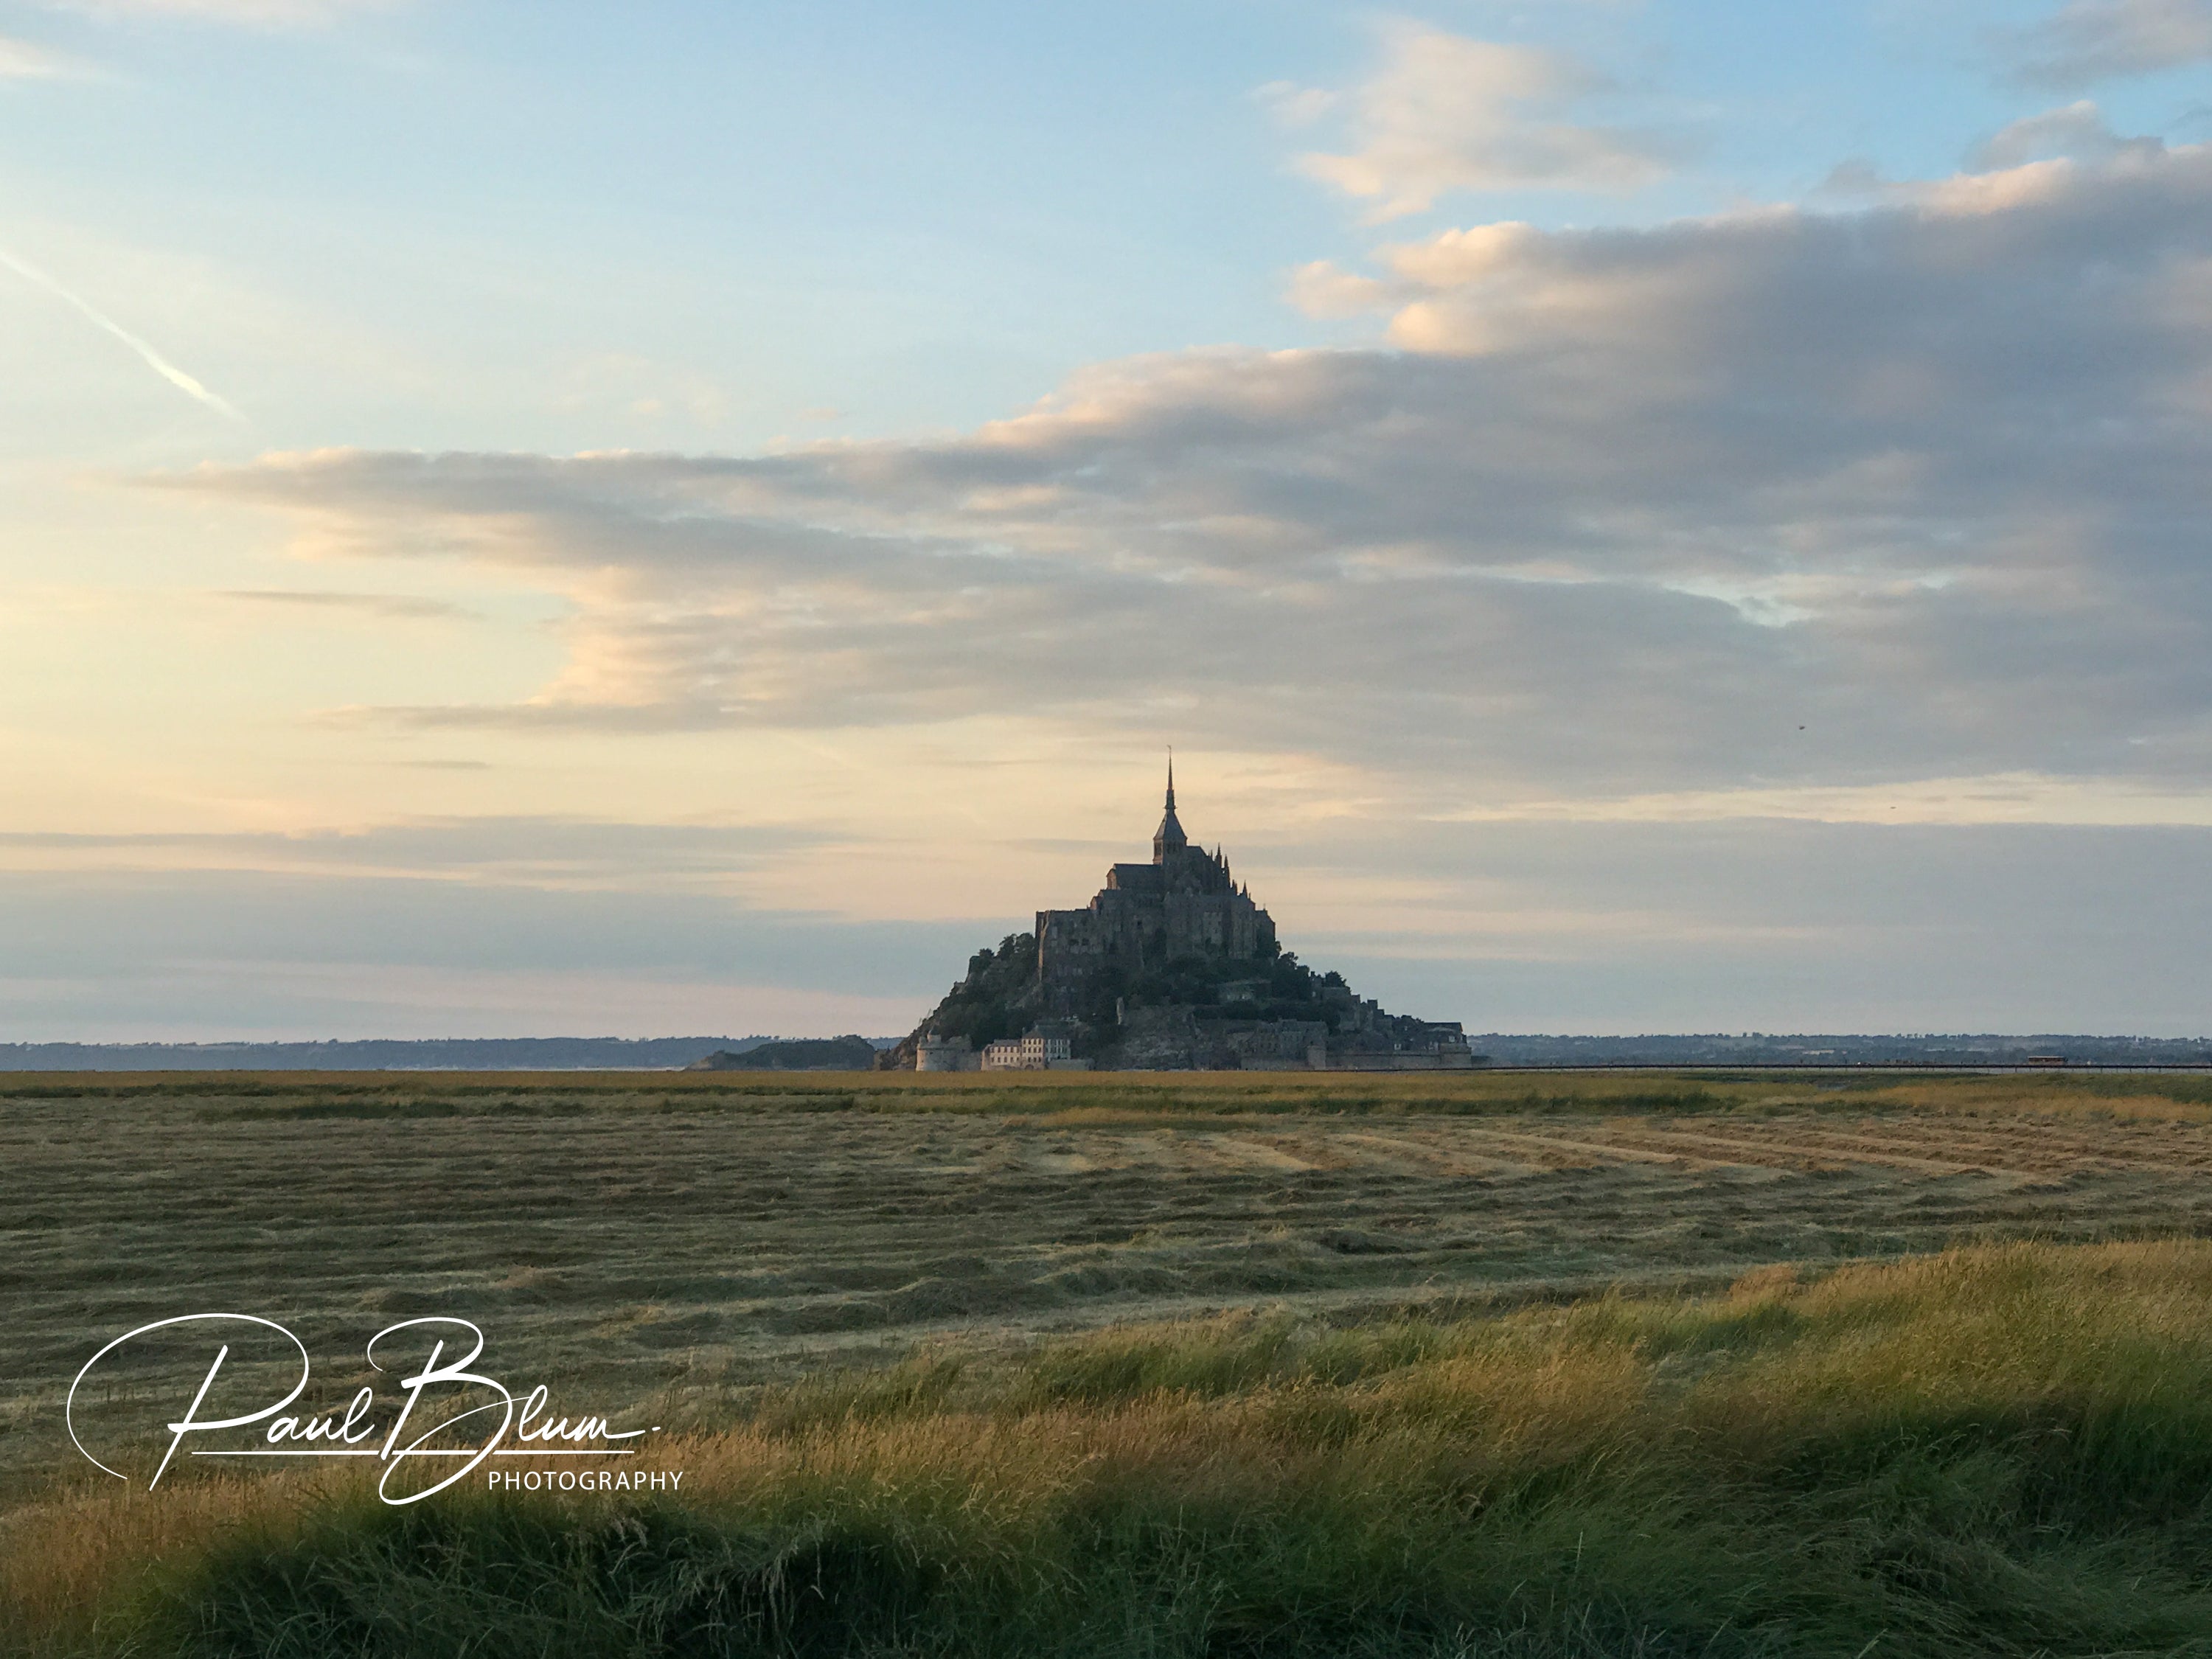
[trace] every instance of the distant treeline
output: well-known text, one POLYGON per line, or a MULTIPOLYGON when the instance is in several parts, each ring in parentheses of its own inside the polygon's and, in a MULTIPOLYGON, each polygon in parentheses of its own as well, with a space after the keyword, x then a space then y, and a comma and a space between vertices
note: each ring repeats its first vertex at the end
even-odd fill
POLYGON ((631 1040, 611 1037, 334 1041, 322 1042, 93 1044, 68 1042, 0 1044, 0 1071, 111 1070, 337 1070, 395 1069, 532 1070, 685 1067, 716 1051, 740 1054, 775 1039, 757 1035, 746 1037, 703 1036, 631 1040))

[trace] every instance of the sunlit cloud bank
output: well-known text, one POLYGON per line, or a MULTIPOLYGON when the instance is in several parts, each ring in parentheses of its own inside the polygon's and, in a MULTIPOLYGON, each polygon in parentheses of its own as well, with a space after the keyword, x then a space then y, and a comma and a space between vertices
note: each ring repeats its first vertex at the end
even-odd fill
POLYGON ((552 731, 879 728, 953 721, 1012 708, 1101 735, 1181 727, 1223 749, 1358 767, 1428 811, 1698 794, 1724 816, 1729 791, 1844 789, 2002 776, 2156 799, 2192 795, 2212 754, 2212 598, 2202 554, 2212 444, 2212 149, 2142 143, 1923 185, 1849 214, 1777 207, 1646 228, 1558 232, 1493 223, 1382 250, 1370 272, 1310 266, 1293 290, 1311 308, 1371 313, 1387 337, 1370 349, 1194 351, 1098 366, 1030 411, 951 440, 817 446, 760 457, 299 453, 166 477, 163 488, 268 504, 298 517, 301 548, 319 556, 458 561, 522 576, 572 603, 567 668, 523 702, 357 710, 401 725, 552 731))

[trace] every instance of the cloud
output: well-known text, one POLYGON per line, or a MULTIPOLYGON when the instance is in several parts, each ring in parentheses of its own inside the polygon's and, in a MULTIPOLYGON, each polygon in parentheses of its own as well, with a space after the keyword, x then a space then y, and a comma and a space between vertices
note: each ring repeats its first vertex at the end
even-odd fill
POLYGON ((2155 137, 2121 138, 2105 120, 2096 103, 2085 100, 2009 124, 1976 149, 1972 164, 1982 170, 2013 169, 2036 161, 2063 158, 2091 162, 2107 162, 2130 152, 2148 155, 2163 149, 2163 143, 2155 137))
POLYGON ((48 4, 107 19, 167 19, 265 28, 328 25, 349 14, 392 9, 405 0, 48 0, 48 4))
POLYGON ((88 72, 77 61, 36 46, 5 36, 0 36, 0 80, 78 79, 88 72))
POLYGON ((1225 751, 1305 757, 1414 814, 1521 799, 1592 804, 1692 791, 1717 805, 1806 785, 1859 791, 1934 779, 2131 780, 2135 791, 2197 792, 2212 752, 2212 580, 2201 556, 2212 465, 2212 149, 2178 147, 1963 176, 1851 213, 1765 209, 1643 228, 1552 232, 1508 223, 1451 232, 1389 250, 1375 277, 1316 288, 1339 302, 1384 307, 1389 349, 1192 351, 1097 366, 1020 416, 942 441, 818 444, 767 457, 305 453, 167 477, 162 487, 270 505, 321 554, 459 562, 520 573, 572 605, 565 670, 522 703, 383 709, 373 717, 422 726, 617 731, 919 726, 1014 711, 1098 744, 1180 730, 1225 751))
POLYGON ((297 590, 231 590, 218 592, 215 597, 242 604, 290 609, 346 612, 375 619, 433 620, 474 620, 477 613, 447 602, 403 595, 297 590))
POLYGON ((1319 119, 1341 103, 1341 94, 1330 90, 1302 87, 1290 82, 1278 80, 1256 88, 1252 96, 1277 120, 1286 127, 1305 126, 1319 119))
POLYGON ((261 832, 79 833, 0 832, 0 867, 58 872, 255 872, 271 876, 343 876, 544 889, 684 891, 760 866, 765 860, 821 846, 821 835, 784 826, 634 823, 550 816, 436 817, 287 834, 261 832))
POLYGON ((0 265, 52 295, 128 349, 160 377, 203 406, 233 421, 243 422, 245 417, 234 405, 166 357, 154 347, 39 268, 0 248, 0 265))
POLYGON ((1392 291, 1389 284, 1373 277, 1342 270, 1328 260, 1304 264, 1292 272, 1287 296, 1292 305, 1308 316, 1321 319, 1349 317, 1387 308, 1392 291))
MULTIPOLYGON (((1352 96, 1351 150, 1344 154, 1313 153, 1298 158, 1302 172, 1346 193, 1374 204, 1370 217, 1383 220, 1421 211, 1452 191, 1519 189, 1633 190, 1668 172, 1662 146, 1650 135, 1565 118, 1581 100, 1607 89, 1604 79, 1559 52, 1472 40, 1402 21, 1385 27, 1383 65, 1352 96)), ((1300 120, 1316 118, 1328 106, 1311 91, 1284 87, 1270 101, 1300 120)))
POLYGON ((1419 905, 1364 912, 1357 903, 1316 911, 1289 939, 1305 959, 1338 968, 1387 1005, 1491 1030, 2110 1030, 2191 1036, 2206 1030, 2194 944, 2212 915, 2193 870, 2212 852, 2212 830, 1989 826, 1940 829, 1739 821, 1690 824, 1520 824, 1469 830, 1414 824, 1378 843, 1349 836, 1313 852, 1348 869, 1388 869, 1425 884, 1419 905))
MULTIPOLYGON (((1308 825, 1295 855, 1230 847, 1302 957, 1338 969, 1392 1008, 1505 1030, 2130 1030, 2181 1035, 2203 1030, 2202 953, 2212 901, 2203 878, 2212 830, 2010 826, 1903 830, 1820 823, 1447 823, 1369 820, 1308 825)), ((0 1041, 786 1032, 900 1032, 921 1018, 975 947, 1020 925, 1018 915, 864 923, 756 908, 699 890, 374 876, 335 860, 319 868, 0 869, 0 1041)), ((453 833, 457 852, 536 832, 517 819, 453 833)), ((1079 902, 1097 874, 1058 896, 1008 892, 1009 901, 1079 902)), ((624 857, 622 832, 608 826, 594 858, 624 857)), ((634 860, 660 857, 649 828, 627 848, 634 860)))
POLYGON ((674 1031, 890 1034, 911 1029, 981 939, 1006 932, 1001 921, 854 924, 813 915, 763 910, 700 891, 641 891, 372 876, 348 868, 330 872, 202 868, 125 874, 0 872, 0 930, 10 945, 0 980, 0 1041, 528 1036, 576 1032, 661 1036, 674 1031))
POLYGON ((2070 0, 2039 26, 2010 33, 2000 40, 2009 78, 2020 83, 2062 90, 2083 87, 2103 80, 2154 73, 2212 58, 2212 0, 2070 0))

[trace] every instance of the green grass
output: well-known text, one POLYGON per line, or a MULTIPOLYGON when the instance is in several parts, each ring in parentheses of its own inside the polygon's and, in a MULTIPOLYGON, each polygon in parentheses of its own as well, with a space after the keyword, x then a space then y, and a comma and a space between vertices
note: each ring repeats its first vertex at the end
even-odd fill
POLYGON ((1 1641, 32 1652, 288 1656, 532 1655, 1419 1656, 2094 1656, 2212 1654, 2212 1244, 2179 1242, 2107 1246, 2015 1245, 1840 1268, 1813 1279, 1770 1268, 1706 1298, 1598 1297, 1452 1323, 1398 1317, 1350 1326, 1280 1313, 1103 1332, 997 1361, 929 1352, 886 1371, 821 1379, 757 1397, 740 1419, 658 1454, 688 1474, 680 1501, 468 1495, 389 1511, 337 1475, 190 1484, 167 1498, 95 1489, 59 1494, 14 1516, 0 1551, 1 1641))

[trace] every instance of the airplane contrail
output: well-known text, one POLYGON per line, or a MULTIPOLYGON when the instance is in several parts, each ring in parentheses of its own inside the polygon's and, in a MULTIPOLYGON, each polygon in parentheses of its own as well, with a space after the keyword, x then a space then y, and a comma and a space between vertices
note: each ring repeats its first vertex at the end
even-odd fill
POLYGON ((136 336, 40 270, 0 248, 0 264, 63 301, 96 325, 127 346, 162 378, 198 402, 231 419, 243 422, 246 419, 238 409, 162 356, 145 341, 136 336))

